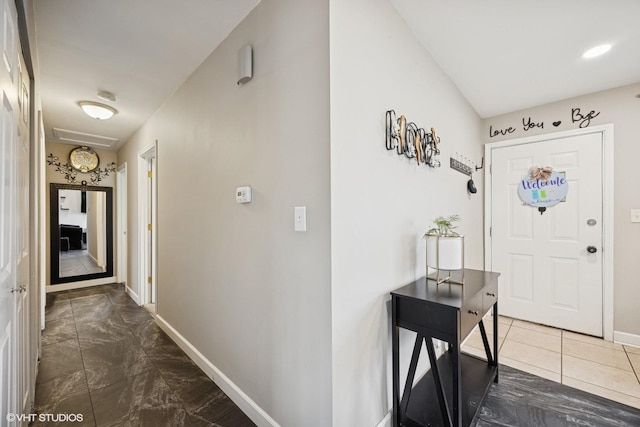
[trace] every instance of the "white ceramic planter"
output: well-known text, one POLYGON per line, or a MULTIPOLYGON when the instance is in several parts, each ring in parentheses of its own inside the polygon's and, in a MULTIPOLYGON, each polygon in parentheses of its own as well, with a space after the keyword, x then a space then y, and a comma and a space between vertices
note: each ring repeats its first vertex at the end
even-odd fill
POLYGON ((463 268, 463 251, 464 249, 463 236, 452 236, 448 237, 433 235, 427 235, 427 265, 429 268, 443 270, 459 270, 463 268))

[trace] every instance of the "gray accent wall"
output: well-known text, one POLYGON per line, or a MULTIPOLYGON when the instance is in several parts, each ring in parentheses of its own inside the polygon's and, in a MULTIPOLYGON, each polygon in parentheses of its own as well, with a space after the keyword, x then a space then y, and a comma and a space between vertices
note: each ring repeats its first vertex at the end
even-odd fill
MULTIPOLYGON (((331 424, 330 191, 329 138, 329 50, 328 1, 310 0, 299 1, 263 0, 118 153, 119 164, 127 162, 129 182, 129 234, 134 241, 140 226, 137 221, 137 157, 140 150, 157 140, 158 223, 158 314, 272 419, 282 426, 326 426, 331 424), (246 44, 253 44, 254 80, 237 86, 237 51, 246 44), (294 206, 307 206, 307 232, 294 232, 294 206), (235 188, 248 185, 254 189, 251 204, 235 204, 235 188)), ((130 260, 129 279, 137 281, 136 260, 130 260)), ((138 253, 137 243, 131 242, 130 254, 138 253)))

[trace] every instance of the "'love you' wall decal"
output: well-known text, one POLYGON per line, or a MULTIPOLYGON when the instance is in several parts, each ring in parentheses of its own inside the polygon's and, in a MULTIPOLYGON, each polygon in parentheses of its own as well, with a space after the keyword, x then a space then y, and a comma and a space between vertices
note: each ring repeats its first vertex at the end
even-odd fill
MULTIPOLYGON (((510 126, 502 128, 495 128, 491 124, 489 130, 489 135, 491 139, 497 136, 505 136, 516 132, 521 128, 525 133, 533 129, 544 129, 545 125, 544 121, 536 121, 529 117, 523 117, 521 121, 522 125, 514 126, 510 126)), ((576 124, 577 122, 579 128, 585 128, 589 126, 594 118, 596 118, 601 113, 594 110, 586 112, 578 108, 571 108, 571 124, 576 124)), ((552 122, 553 127, 558 127, 563 123, 562 120, 557 120, 552 122)))

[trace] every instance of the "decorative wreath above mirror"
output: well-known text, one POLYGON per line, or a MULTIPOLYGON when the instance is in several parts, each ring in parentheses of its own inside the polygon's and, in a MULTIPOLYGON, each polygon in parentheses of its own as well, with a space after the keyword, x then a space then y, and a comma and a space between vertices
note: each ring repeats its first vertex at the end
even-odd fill
POLYGON ((81 172, 85 173, 89 173, 93 171, 98 168, 99 164, 99 157, 97 153, 92 149, 84 146, 74 148, 69 155, 69 161, 71 166, 75 169, 81 172))
MULTIPOLYGON (((69 162, 63 164, 58 157, 51 153, 47 156, 47 164, 56 168, 56 171, 62 174, 68 182, 74 184, 78 183, 78 173, 88 173, 92 185, 96 185, 105 178, 116 171, 116 162, 111 162, 103 169, 99 167, 100 161, 96 152, 91 148, 84 146, 79 146, 70 151, 69 158, 69 162)), ((87 181, 82 179, 81 185, 87 185, 87 181)))

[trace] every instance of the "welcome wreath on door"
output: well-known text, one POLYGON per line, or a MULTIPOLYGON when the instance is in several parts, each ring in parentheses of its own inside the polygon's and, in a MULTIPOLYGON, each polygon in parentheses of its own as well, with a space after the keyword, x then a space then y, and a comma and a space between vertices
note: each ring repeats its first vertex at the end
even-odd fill
POLYGON ((528 175, 522 178, 521 183, 518 187, 518 194, 522 201, 527 205, 537 207, 539 212, 543 214, 547 208, 555 205, 565 200, 568 192, 568 182, 563 172, 556 172, 549 166, 541 167, 533 166, 529 168, 528 175))

